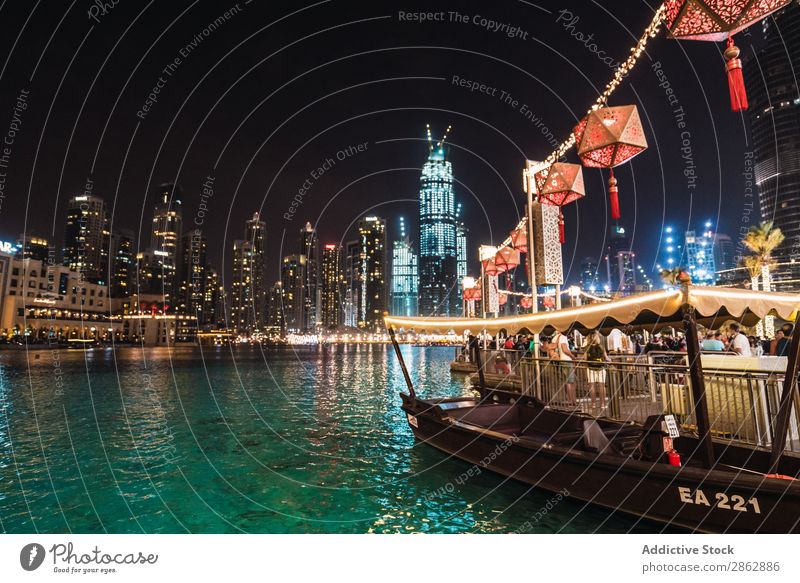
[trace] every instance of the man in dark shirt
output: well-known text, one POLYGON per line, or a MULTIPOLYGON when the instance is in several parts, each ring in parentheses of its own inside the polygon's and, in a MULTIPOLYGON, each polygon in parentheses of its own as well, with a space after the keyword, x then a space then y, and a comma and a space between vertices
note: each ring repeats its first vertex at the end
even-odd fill
POLYGON ((794 325, 786 322, 781 328, 784 337, 778 339, 776 345, 775 356, 787 356, 792 337, 794 325))

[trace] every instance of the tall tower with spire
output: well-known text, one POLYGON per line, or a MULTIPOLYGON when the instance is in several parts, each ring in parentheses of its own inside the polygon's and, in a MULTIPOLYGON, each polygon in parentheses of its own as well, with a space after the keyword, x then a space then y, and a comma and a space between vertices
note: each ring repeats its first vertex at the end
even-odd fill
POLYGON ((422 168, 420 179, 420 213, 419 217, 420 235, 419 264, 419 311, 421 315, 439 315, 443 316, 458 315, 460 308, 457 280, 458 274, 457 220, 454 196, 452 163, 447 159, 446 140, 451 128, 448 127, 443 137, 437 141, 433 140, 429 124, 427 132, 429 150, 427 159, 422 168))

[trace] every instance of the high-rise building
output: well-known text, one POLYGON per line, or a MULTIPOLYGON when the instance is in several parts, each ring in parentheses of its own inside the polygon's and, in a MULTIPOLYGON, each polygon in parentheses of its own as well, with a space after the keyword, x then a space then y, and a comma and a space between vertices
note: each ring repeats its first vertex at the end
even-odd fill
POLYGON ((239 332, 252 332, 256 327, 254 306, 252 293, 253 287, 252 267, 253 246, 250 241, 236 240, 233 247, 233 267, 231 297, 231 327, 239 332))
POLYGON ((360 273, 361 271, 361 250, 359 240, 350 241, 345 244, 344 267, 344 296, 343 300, 344 310, 344 322, 345 326, 354 328, 358 327, 359 318, 361 283, 360 273))
POLYGON ((180 283, 180 293, 176 295, 176 305, 179 313, 195 316, 200 325, 206 324, 207 320, 204 311, 206 307, 206 287, 208 283, 206 258, 207 252, 207 239, 200 229, 196 229, 183 235, 180 247, 181 255, 178 267, 178 275, 180 283))
POLYGON ((736 246, 731 237, 725 234, 715 232, 713 238, 713 251, 716 273, 716 278, 719 285, 728 285, 744 279, 746 276, 742 273, 737 273, 736 250, 736 246))
POLYGON ((774 222, 774 226, 780 228, 786 239, 773 254, 776 264, 771 274, 775 289, 786 291, 800 291, 800 258, 797 251, 800 247, 800 97, 798 93, 796 63, 800 61, 800 5, 793 1, 787 6, 762 22, 760 35, 754 31, 754 53, 747 56, 747 62, 744 68, 753 148, 752 155, 745 156, 745 173, 752 169, 758 191, 761 220, 774 222))
POLYGON ((599 287, 599 281, 598 272, 599 268, 598 263, 593 257, 587 257, 582 260, 580 266, 579 285, 583 290, 594 291, 599 287))
POLYGON ((359 221, 358 225, 360 253, 360 278, 361 288, 360 292, 359 327, 371 331, 377 331, 382 328, 383 316, 388 307, 386 278, 387 262, 386 223, 384 219, 373 216, 368 216, 359 221))
POLYGON ((80 278, 93 283, 105 283, 108 266, 108 253, 109 241, 108 218, 104 200, 100 197, 92 194, 84 194, 71 197, 68 201, 63 252, 63 264, 80 273, 80 278))
POLYGON ((111 243, 110 250, 112 254, 111 261, 110 293, 112 298, 123 298, 128 297, 135 292, 134 285, 134 278, 136 266, 134 248, 134 232, 127 229, 117 229, 111 236, 111 243))
POLYGON ((203 287, 203 307, 202 309, 203 321, 198 324, 214 328, 219 327, 220 321, 224 321, 224 315, 218 308, 220 301, 220 294, 221 286, 219 274, 214 268, 207 266, 205 269, 205 284, 203 287))
POLYGON ((151 266, 155 282, 156 288, 149 291, 164 296, 164 301, 174 303, 178 301, 178 289, 180 285, 178 270, 182 225, 182 211, 181 207, 182 191, 180 187, 170 183, 158 185, 155 190, 156 203, 152 221, 151 242, 150 246, 155 263, 151 266))
POLYGON ((624 294, 633 292, 636 288, 636 255, 631 248, 630 241, 623 226, 614 225, 604 259, 606 264, 608 287, 610 292, 624 294))
POLYGON ((300 254, 305 257, 304 267, 301 285, 302 310, 300 324, 301 331, 305 333, 314 333, 317 326, 317 318, 320 311, 319 260, 319 249, 317 233, 308 221, 300 234, 300 254))
POLYGON ((286 332, 301 333, 303 329, 304 304, 303 299, 303 283, 305 275, 306 256, 294 254, 283 258, 281 269, 281 278, 283 293, 283 302, 282 309, 286 332))
POLYGON ((400 217, 400 239, 393 241, 392 260, 391 293, 391 311, 392 315, 409 317, 416 316, 418 312, 418 296, 419 288, 418 259, 405 229, 404 219, 400 217))
POLYGON ((279 334, 285 333, 286 329, 286 323, 284 315, 284 304, 283 283, 279 280, 270 288, 268 312, 268 327, 271 332, 279 334))
POLYGON ((468 230, 464 222, 461 217, 462 205, 459 203, 456 210, 456 238, 457 260, 457 283, 456 287, 457 295, 457 300, 459 307, 462 303, 462 298, 463 290, 462 281, 467 276, 468 264, 468 255, 467 238, 468 230))
POLYGON ((419 310, 422 315, 458 315, 462 309, 458 299, 458 259, 456 218, 453 183, 453 170, 451 162, 446 159, 447 155, 444 145, 446 137, 434 144, 428 131, 429 155, 422 169, 420 180, 420 216, 419 283, 419 310))
POLYGON ((268 292, 266 258, 266 225, 257 211, 246 223, 244 240, 250 242, 252 246, 252 264, 251 268, 253 287, 252 294, 255 326, 261 328, 267 323, 268 292))
POLYGON ((326 244, 323 250, 322 261, 321 312, 322 326, 327 329, 335 329, 343 323, 344 317, 341 295, 344 279, 342 270, 341 247, 336 244, 326 244))
POLYGON ((22 233, 17 240, 17 246, 16 257, 23 259, 32 259, 47 262, 53 254, 54 250, 46 238, 28 233, 22 233))
MULTIPOLYGON (((690 230, 685 233, 685 250, 687 267, 694 283, 700 285, 714 285, 716 281, 716 271, 714 254, 713 249, 714 240, 712 230, 704 231, 699 234, 695 230, 690 230)), ((707 227, 712 226, 708 222, 707 227)))

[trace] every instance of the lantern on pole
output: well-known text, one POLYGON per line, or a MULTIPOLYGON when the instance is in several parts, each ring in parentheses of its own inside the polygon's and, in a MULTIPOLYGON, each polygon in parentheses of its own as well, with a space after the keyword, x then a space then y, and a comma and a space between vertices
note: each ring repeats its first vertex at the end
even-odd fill
POLYGON ((562 207, 585 196, 585 189, 582 168, 579 164, 564 163, 556 162, 536 173, 535 177, 538 199, 540 203, 556 206, 559 210, 559 239, 561 244, 565 243, 563 212, 562 207))
POLYGON ((504 272, 506 269, 500 269, 497 265, 493 256, 492 258, 488 258, 482 261, 482 263, 485 275, 494 277, 504 272))
POLYGON ((513 230, 511 234, 511 247, 521 253, 528 253, 528 244, 527 225, 523 224, 513 230))
POLYGON ((501 247, 494 259, 495 266, 505 272, 515 269, 520 263, 520 252, 517 250, 510 247, 501 247))
POLYGON ((733 35, 764 18, 775 11, 789 4, 792 0, 666 0, 665 5, 665 19, 671 38, 719 42, 727 40, 728 46, 724 53, 728 77, 732 111, 738 112, 748 109, 748 103, 743 78, 739 49, 733 43, 733 35))
POLYGON ((532 307, 533 303, 532 298, 529 296, 523 296, 520 300, 520 306, 524 309, 529 309, 532 307))
POLYGON ((620 219, 620 211, 617 184, 613 168, 627 162, 647 148, 647 142, 637 107, 633 105, 599 108, 587 114, 573 130, 576 141, 578 154, 584 166, 610 169, 610 177, 608 182, 611 215, 614 220, 620 219))

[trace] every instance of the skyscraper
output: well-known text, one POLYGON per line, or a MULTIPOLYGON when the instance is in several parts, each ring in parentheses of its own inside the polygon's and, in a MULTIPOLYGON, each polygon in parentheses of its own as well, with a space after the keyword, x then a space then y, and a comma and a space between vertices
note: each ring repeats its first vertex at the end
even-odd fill
POLYGON ((252 265, 253 246, 250 241, 236 240, 233 247, 233 266, 231 300, 231 327, 240 332, 252 332, 256 326, 253 299, 252 294, 253 290, 252 265))
POLYGON ((295 255, 283 257, 281 268, 282 303, 281 310, 286 332, 297 333, 302 332, 303 320, 303 287, 302 283, 304 278, 306 259, 305 255, 295 255))
POLYGON ((393 241, 391 288, 391 314, 398 316, 416 316, 418 311, 418 294, 419 290, 418 259, 405 229, 404 219, 400 217, 400 239, 393 241))
POLYGON ((583 290, 594 291, 597 289, 599 281, 598 280, 598 269, 599 269, 597 261, 591 257, 585 257, 580 264, 580 270, 579 285, 583 290))
POLYGON ((180 248, 181 253, 178 270, 180 285, 180 293, 176 295, 176 304, 180 313, 197 317, 198 324, 205 324, 207 320, 204 312, 206 305, 207 267, 206 263, 207 247, 207 239, 201 230, 197 229, 187 233, 182 237, 180 248))
POLYGON ((623 226, 615 225, 611 234, 605 257, 609 291, 626 294, 635 291, 636 283, 636 255, 631 248, 629 239, 623 226))
POLYGON ((345 326, 354 328, 358 327, 359 318, 361 283, 360 270, 361 272, 361 252, 359 240, 350 241, 345 244, 344 271, 344 296, 343 300, 344 308, 344 322, 345 326))
POLYGON ((759 196, 760 218, 764 221, 773 221, 786 237, 784 243, 772 254, 777 264, 772 271, 773 287, 785 291, 800 291, 800 257, 797 252, 800 247, 800 97, 798 93, 796 63, 800 61, 800 7, 797 2, 793 3, 761 22, 761 37, 753 42, 758 47, 753 54, 747 56, 745 75, 753 149, 752 156, 745 156, 745 173, 752 169, 759 196))
POLYGON ((244 240, 250 242, 252 246, 252 260, 251 271, 253 288, 251 294, 253 299, 254 323, 257 328, 263 327, 266 323, 267 317, 268 292, 266 266, 266 225, 257 211, 246 223, 244 240))
POLYGON ((685 250, 687 267, 694 283, 701 285, 714 285, 716 282, 716 265, 714 253, 714 234, 710 229, 712 223, 706 223, 705 230, 698 234, 693 230, 687 231, 685 235, 685 250))
POLYGON ((17 241, 17 257, 24 259, 28 259, 39 260, 44 262, 48 261, 50 256, 54 254, 54 250, 46 238, 28 233, 22 233, 17 241))
POLYGON ((462 206, 459 202, 456 209, 456 237, 457 259, 457 283, 456 287, 457 295, 457 300, 459 307, 462 303, 462 281, 467 275, 468 263, 467 256, 468 258, 467 238, 468 230, 464 222, 461 217, 462 206))
POLYGON ((178 265, 180 253, 180 240, 182 229, 182 211, 181 207, 182 191, 179 186, 169 183, 158 185, 155 191, 156 203, 152 220, 151 247, 154 263, 151 267, 155 288, 150 290, 153 293, 163 294, 165 302, 176 303, 178 295, 177 291, 180 284, 178 277, 178 265))
POLYGON ((110 290, 111 297, 118 298, 128 297, 135 292, 134 283, 135 266, 134 247, 134 235, 132 231, 127 229, 118 229, 111 235, 111 267, 110 290))
POLYGON ((302 309, 300 326, 302 331, 306 333, 314 333, 317 326, 317 320, 320 309, 319 266, 319 248, 317 234, 309 221, 300 232, 300 254, 305 257, 301 286, 302 309))
POLYGON ((386 278, 387 260, 386 229, 385 220, 374 216, 368 216, 360 221, 358 226, 360 249, 360 269, 359 273, 361 286, 360 294, 359 327, 371 331, 377 331, 382 328, 383 316, 388 307, 386 278))
POLYGON ((284 302, 283 285, 281 280, 274 283, 270 290, 268 312, 268 326, 271 333, 283 334, 286 330, 286 324, 284 316, 284 302))
POLYGON ((336 244, 326 244, 323 250, 322 264, 321 309, 322 326, 327 329, 335 329, 343 323, 344 316, 341 298, 341 293, 344 279, 342 270, 341 253, 341 247, 336 244))
POLYGON ((80 273, 82 278, 93 283, 105 283, 108 266, 108 257, 109 237, 107 212, 104 201, 101 197, 91 194, 84 194, 71 197, 68 202, 63 253, 63 264, 80 273))
POLYGON ((461 309, 458 299, 458 260, 456 218, 453 184, 453 166, 446 158, 447 154, 444 145, 447 134, 438 142, 434 143, 428 128, 429 154, 421 172, 420 183, 419 311, 424 315, 457 315, 461 309))
POLYGON ((220 322, 224 322, 224 314, 218 308, 220 304, 221 286, 219 275, 214 268, 207 266, 205 270, 205 283, 203 291, 203 306, 202 310, 203 320, 200 324, 215 328, 219 326, 220 322))

